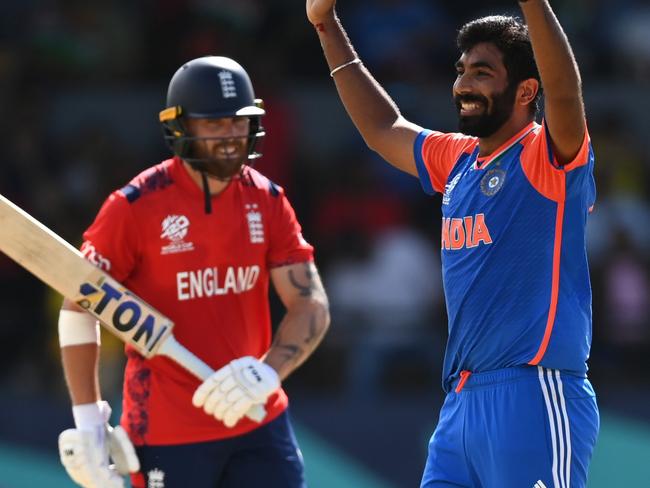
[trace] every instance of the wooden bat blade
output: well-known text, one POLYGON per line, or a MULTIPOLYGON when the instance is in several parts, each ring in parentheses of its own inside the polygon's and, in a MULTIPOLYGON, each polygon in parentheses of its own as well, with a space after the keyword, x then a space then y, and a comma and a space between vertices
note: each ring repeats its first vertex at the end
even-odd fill
POLYGON ((173 322, 151 307, 143 300, 134 295, 104 272, 85 259, 80 252, 44 225, 0 194, 0 250, 51 287, 95 316, 109 331, 134 347, 145 357, 153 356, 162 339, 172 332, 173 322))
POLYGON ((78 285, 80 275, 86 276, 94 270, 94 266, 83 258, 80 252, 48 228, 0 194, 0 250, 51 287, 66 297, 78 295, 78 285))
MULTIPOLYGON (((209 366, 177 342, 172 334, 173 322, 127 289, 106 273, 85 259, 79 251, 47 227, 5 197, 0 194, 0 250, 56 291, 76 303, 97 318, 108 331, 136 349, 147 358, 160 354, 169 357, 200 379, 205 380, 214 372, 209 366)), ((246 415, 259 423, 267 413, 261 405, 255 405, 246 415)))

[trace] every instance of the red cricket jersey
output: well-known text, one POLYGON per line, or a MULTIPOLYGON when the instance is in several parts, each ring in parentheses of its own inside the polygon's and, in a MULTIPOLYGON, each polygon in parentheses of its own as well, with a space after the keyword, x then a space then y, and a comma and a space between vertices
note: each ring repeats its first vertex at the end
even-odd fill
MULTIPOLYGON (((259 358, 270 348, 272 334, 268 298, 269 270, 275 267, 313 260, 313 247, 304 240, 293 210, 282 189, 250 167, 245 167, 241 177, 235 179, 218 195, 212 197, 212 214, 205 213, 203 191, 190 177, 179 158, 172 158, 144 171, 123 188, 111 194, 102 207, 94 222, 84 234, 83 254, 175 322, 173 332, 178 341, 216 370, 237 357, 249 355, 259 358)), ((232 430, 191 404, 191 398, 200 381, 167 357, 155 357, 148 361, 127 345, 122 424, 136 445, 180 444, 212 440, 240 435, 260 425, 245 417, 232 430)), ((288 402, 285 392, 280 390, 269 398, 265 423, 275 418, 287 407, 288 402)))

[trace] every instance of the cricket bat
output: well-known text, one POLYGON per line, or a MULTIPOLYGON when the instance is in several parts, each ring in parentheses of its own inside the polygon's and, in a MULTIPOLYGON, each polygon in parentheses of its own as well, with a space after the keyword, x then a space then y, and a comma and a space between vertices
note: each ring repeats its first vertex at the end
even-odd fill
MULTIPOLYGON (((87 260, 79 251, 47 227, 0 194, 0 250, 42 281, 98 319, 102 326, 122 341, 130 345, 146 358, 162 355, 170 358, 201 380, 205 380, 215 372, 204 362, 180 344, 172 334, 173 322, 87 260)), ((257 404, 247 412, 247 416, 259 423, 266 414, 263 406, 257 404)))

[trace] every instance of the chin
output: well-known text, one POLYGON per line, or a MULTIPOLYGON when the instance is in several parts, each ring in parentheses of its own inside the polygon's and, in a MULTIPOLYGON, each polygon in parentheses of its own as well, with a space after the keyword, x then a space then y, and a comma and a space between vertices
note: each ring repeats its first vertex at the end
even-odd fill
POLYGON ((493 135, 498 131, 500 127, 496 127, 495 124, 481 116, 477 117, 463 117, 459 116, 458 127, 460 132, 466 135, 474 137, 483 138, 489 137, 493 135))

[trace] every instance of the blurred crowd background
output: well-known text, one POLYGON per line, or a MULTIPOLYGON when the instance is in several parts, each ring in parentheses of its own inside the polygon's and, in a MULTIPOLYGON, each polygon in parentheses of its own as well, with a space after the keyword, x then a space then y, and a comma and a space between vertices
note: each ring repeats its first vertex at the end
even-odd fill
MULTIPOLYGON (((267 136, 258 168, 287 190, 309 241, 316 245, 316 255, 332 304, 332 327, 320 350, 287 383, 297 423, 389 486, 416 486, 442 398, 439 372, 447 333, 439 263, 440 197, 426 197, 417 180, 392 169, 366 147, 342 109, 302 1, 274 0, 65 0, 7 0, 0 3, 0 191, 75 245, 110 191, 122 186, 141 170, 168 157, 156 115, 164 107, 167 81, 184 61, 207 54, 232 56, 249 71, 258 96, 265 100, 267 136)), ((650 133, 650 4, 645 0, 559 0, 551 2, 571 41, 582 72, 590 133, 596 153, 597 203, 589 221, 588 243, 593 285, 594 339, 590 370, 603 412, 650 428, 650 186, 650 153, 643 145, 650 133)), ((393 97, 408 118, 426 127, 449 131, 457 129, 451 94, 456 59, 455 32, 466 20, 492 13, 519 13, 515 1, 342 0, 337 8, 362 59, 393 97)), ((56 322, 60 298, 8 259, 0 255, 0 443, 40 449, 55 461, 56 434, 72 422, 59 361, 56 322)), ((122 346, 104 336, 103 375, 105 395, 119 405, 122 346)), ((273 299, 275 317, 282 315, 277 300, 273 299)))

